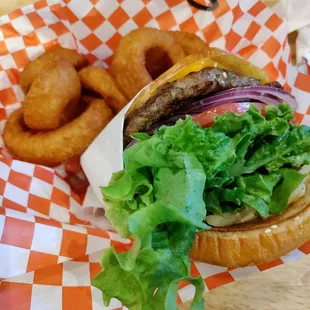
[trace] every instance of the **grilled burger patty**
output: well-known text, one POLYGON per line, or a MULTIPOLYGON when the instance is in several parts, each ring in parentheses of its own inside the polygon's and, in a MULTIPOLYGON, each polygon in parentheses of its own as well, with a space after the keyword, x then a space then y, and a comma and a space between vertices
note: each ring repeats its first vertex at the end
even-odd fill
MULTIPOLYGON (((207 68, 197 72, 191 73, 183 78, 170 83, 166 83, 157 90, 156 94, 149 98, 147 102, 140 108, 132 112, 128 117, 125 124, 124 137, 125 144, 131 140, 130 135, 137 132, 148 131, 153 124, 166 119, 174 114, 186 105, 190 104, 211 93, 238 87, 253 86, 260 85, 260 81, 254 78, 244 76, 240 76, 234 72, 220 69, 218 68, 207 68)), ((280 83, 274 82, 268 86, 281 87, 280 83)))

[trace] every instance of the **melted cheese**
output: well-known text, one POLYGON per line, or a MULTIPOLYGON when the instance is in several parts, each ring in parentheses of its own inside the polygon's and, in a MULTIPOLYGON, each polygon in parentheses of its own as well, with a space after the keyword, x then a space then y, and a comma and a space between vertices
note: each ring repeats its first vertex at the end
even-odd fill
POLYGON ((217 67, 221 69, 227 69, 223 65, 217 62, 216 62, 209 58, 204 58, 194 62, 190 65, 185 67, 180 70, 174 75, 166 81, 171 82, 184 78, 187 75, 194 72, 198 72, 206 68, 208 68, 217 67))

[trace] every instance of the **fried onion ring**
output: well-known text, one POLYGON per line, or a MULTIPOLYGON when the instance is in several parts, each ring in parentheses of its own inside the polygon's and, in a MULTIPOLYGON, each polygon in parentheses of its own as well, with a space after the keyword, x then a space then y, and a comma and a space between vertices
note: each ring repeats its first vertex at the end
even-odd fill
POLYGON ((101 68, 89 66, 79 71, 79 75, 81 83, 83 88, 93 91, 98 94, 102 96, 107 103, 114 112, 117 113, 129 102, 119 88, 116 82, 112 76, 105 70, 101 68))
POLYGON ((181 45, 186 54, 187 55, 191 55, 201 53, 208 49, 208 44, 196 35, 192 33, 177 31, 168 31, 169 34, 175 39, 177 43, 181 45))
MULTIPOLYGON (((171 65, 175 64, 186 56, 182 47, 176 42, 172 36, 165 32, 156 29, 146 28, 140 28, 131 32, 120 41, 115 54, 112 60, 110 71, 115 77, 118 84, 130 100, 145 86, 154 80, 146 66, 150 69, 151 65, 147 65, 146 55, 149 50, 155 48, 161 50, 170 60, 171 65)), ((161 74, 164 72, 157 72, 157 74, 161 74)), ((159 61, 157 57, 155 57, 157 62, 159 61)), ((166 70, 170 68, 165 68, 166 70)))
POLYGON ((75 105, 78 104, 81 93, 81 85, 78 74, 71 63, 62 57, 47 64, 42 70, 32 84, 24 102, 24 119, 25 123, 29 128, 37 130, 45 130, 54 129, 60 126, 63 112, 68 105, 71 105, 70 109, 73 110, 75 105))
POLYGON ((4 129, 3 138, 7 149, 17 158, 24 161, 47 166, 55 166, 72 158, 81 155, 82 153, 103 129, 110 121, 114 115, 110 108, 103 99, 94 99, 80 116, 62 127, 51 131, 34 133, 28 129, 24 122, 23 111, 23 107, 12 113, 8 120, 4 129))
POLYGON ((71 62, 74 67, 78 70, 88 65, 88 62, 85 56, 78 54, 72 50, 66 48, 58 47, 48 51, 36 59, 28 63, 20 74, 20 83, 21 87, 26 95, 31 85, 35 79, 41 72, 44 67, 50 62, 59 58, 64 58, 71 62))

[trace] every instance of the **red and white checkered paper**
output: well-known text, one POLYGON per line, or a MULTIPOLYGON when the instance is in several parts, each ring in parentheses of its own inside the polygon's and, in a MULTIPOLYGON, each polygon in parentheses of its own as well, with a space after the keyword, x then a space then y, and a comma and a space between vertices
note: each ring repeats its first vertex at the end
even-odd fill
MULTIPOLYGON (((53 46, 58 44, 85 54, 91 63, 108 66, 119 40, 131 30, 140 27, 152 27, 193 32, 212 45, 238 54, 266 70, 272 79, 276 79, 298 99, 298 120, 310 126, 310 76, 300 73, 290 65, 290 50, 287 41, 287 30, 282 20, 262 3, 257 0, 219 0, 220 6, 214 13, 196 10, 184 0, 63 0, 43 0, 35 4, 27 6, 0 18, 0 133, 3 129, 7 118, 22 103, 24 96, 19 85, 18 73, 24 68, 25 64, 53 46)), ((100 271, 99 260, 103 250, 114 245, 118 251, 129 250, 131 240, 122 240, 115 232, 101 230, 78 218, 87 186, 87 181, 76 159, 56 169, 49 168, 13 160, 6 151, 0 136, 0 278, 2 282, 0 288, 1 309, 65 309, 103 309, 100 291, 91 286, 91 278, 100 271)), ((207 291, 265 269, 291 261, 310 253, 310 241, 297 250, 268 264, 234 270, 192 262, 192 276, 201 275, 204 279, 207 291)), ((191 285, 182 284, 179 291, 178 302, 191 299, 193 293, 191 285)), ((110 304, 110 309, 124 309, 116 299, 110 304)))

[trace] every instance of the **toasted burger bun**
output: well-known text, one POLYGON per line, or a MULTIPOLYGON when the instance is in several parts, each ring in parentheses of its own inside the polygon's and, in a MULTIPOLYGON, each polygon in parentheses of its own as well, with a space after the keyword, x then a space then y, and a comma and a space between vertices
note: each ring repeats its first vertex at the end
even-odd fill
POLYGON ((197 261, 228 267, 242 267, 260 264, 271 261, 303 245, 306 241, 310 240, 310 178, 308 178, 305 195, 289 206, 281 215, 270 217, 268 219, 225 227, 214 227, 210 230, 199 231, 196 235, 190 254, 190 258, 197 261))

